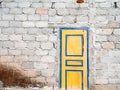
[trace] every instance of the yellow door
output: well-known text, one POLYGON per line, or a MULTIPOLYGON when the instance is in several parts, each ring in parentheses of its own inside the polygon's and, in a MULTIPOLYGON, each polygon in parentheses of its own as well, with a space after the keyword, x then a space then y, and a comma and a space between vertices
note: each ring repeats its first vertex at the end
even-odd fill
POLYGON ((63 90, 88 90, 88 74, 89 76, 88 67, 88 63, 89 65, 88 60, 88 28, 86 27, 82 28, 61 28, 60 31, 60 85, 62 89, 63 90))

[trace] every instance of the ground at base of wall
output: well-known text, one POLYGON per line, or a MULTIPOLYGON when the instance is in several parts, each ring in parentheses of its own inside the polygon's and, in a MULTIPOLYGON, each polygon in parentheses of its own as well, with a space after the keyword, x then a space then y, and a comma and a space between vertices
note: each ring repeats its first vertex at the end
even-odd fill
POLYGON ((94 85, 96 86, 92 86, 90 90, 120 90, 120 85, 94 85))
POLYGON ((57 87, 50 87, 46 86, 42 88, 36 87, 30 87, 26 88, 16 87, 12 87, 0 88, 0 90, 61 90, 57 87))
MULTIPOLYGON (((0 90, 63 90, 58 88, 60 87, 50 87, 46 86, 42 88, 36 87, 30 87, 26 88, 14 87, 1 88, 0 90)), ((91 87, 90 90, 120 90, 120 85, 95 85, 91 87)))

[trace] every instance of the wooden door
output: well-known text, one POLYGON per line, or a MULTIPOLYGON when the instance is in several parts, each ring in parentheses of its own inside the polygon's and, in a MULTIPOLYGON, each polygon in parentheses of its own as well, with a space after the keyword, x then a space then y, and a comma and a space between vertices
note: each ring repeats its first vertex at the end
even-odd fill
POLYGON ((84 28, 61 28, 60 31, 60 85, 63 90, 88 90, 88 77, 89 73, 88 68, 89 63, 88 60, 88 28, 86 27, 84 28))

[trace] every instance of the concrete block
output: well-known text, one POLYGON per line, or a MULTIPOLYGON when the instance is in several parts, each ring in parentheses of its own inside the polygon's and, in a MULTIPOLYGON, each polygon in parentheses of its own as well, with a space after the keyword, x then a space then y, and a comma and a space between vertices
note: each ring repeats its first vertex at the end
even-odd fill
POLYGON ((1 41, 5 40, 9 40, 8 35, 5 35, 1 34, 0 36, 0 40, 3 40, 1 41))
POLYGON ((40 48, 40 44, 41 43, 37 42, 31 41, 33 42, 28 42, 27 44, 27 48, 32 49, 39 49, 40 48))
POLYGON ((116 48, 119 49, 120 49, 120 43, 118 44, 116 44, 116 48))
POLYGON ((43 7, 48 9, 52 7, 52 3, 50 2, 48 3, 43 3, 43 7))
POLYGON ((106 0, 95 0, 95 2, 106 2, 106 0))
POLYGON ((56 9, 65 8, 65 3, 55 3, 55 7, 56 9))
POLYGON ((108 84, 108 80, 105 78, 96 78, 95 80, 95 84, 108 84))
POLYGON ((40 32, 38 32, 39 28, 28 28, 30 29, 26 31, 28 31, 28 34, 32 35, 36 35, 40 32))
POLYGON ((14 48, 14 42, 10 41, 4 41, 2 45, 3 48, 7 48, 12 49, 14 48))
POLYGON ((8 50, 6 49, 1 49, 0 51, 0 55, 8 55, 8 50))
POLYGON ((11 3, 6 3, 6 7, 9 8, 16 8, 17 7, 17 3, 15 2, 9 2, 11 3))
POLYGON ((111 35, 113 33, 113 29, 97 29, 96 32, 96 34, 105 35, 111 35))
POLYGON ((78 16, 77 18, 77 22, 88 22, 88 16, 78 16))
POLYGON ((0 21, 0 27, 9 27, 9 21, 0 21))
POLYGON ((22 3, 18 3, 18 7, 23 8, 30 7, 31 3, 29 2, 20 2, 22 3))
POLYGON ((27 43, 25 42, 15 42, 15 48, 19 49, 23 49, 27 47, 27 43))
POLYGON ((120 51, 118 50, 113 50, 109 51, 109 56, 114 56, 116 57, 120 56, 120 51))
POLYGON ((6 2, 13 2, 15 0, 3 0, 6 2))
POLYGON ((3 28, 1 32, 3 33, 1 34, 4 34, 9 35, 14 34, 14 28, 3 28))
POLYGON ((36 11, 37 14, 44 14, 44 15, 48 14, 48 9, 42 8, 37 8, 36 11))
POLYGON ((118 40, 116 36, 112 35, 110 36, 108 36, 108 40, 114 42, 118 42, 118 40))
POLYGON ((52 56, 45 56, 41 57, 41 62, 50 63, 54 63, 55 62, 55 58, 52 56))
POLYGON ((28 49, 24 49, 23 51, 22 49, 22 55, 35 55, 35 51, 33 50, 28 49))
POLYGON ((22 26, 22 22, 18 21, 10 21, 10 27, 21 27, 22 26))
POLYGON ((47 41, 48 39, 48 35, 38 35, 40 36, 36 36, 36 40, 39 41, 47 41))
POLYGON ((114 32, 112 32, 116 35, 120 35, 120 29, 114 29, 114 32))
POLYGON ((35 25, 35 23, 30 21, 26 21, 22 23, 22 26, 25 27, 34 27, 35 25))
POLYGON ((35 14, 35 8, 23 8, 23 13, 28 14, 35 14))
POLYGON ((49 36, 49 41, 56 42, 57 42, 58 38, 58 37, 54 35, 50 35, 52 36, 49 36))
POLYGON ((56 16, 52 17, 49 17, 49 21, 52 22, 62 22, 63 21, 63 17, 61 16, 56 16))
POLYGON ((96 35, 96 37, 95 41, 107 41, 107 36, 104 36, 96 35))
POLYGON ((35 36, 33 35, 23 35, 23 40, 28 41, 34 41, 35 40, 35 36))
POLYGON ((54 75, 54 69, 43 69, 42 71, 41 69, 42 76, 50 77, 54 75))
POLYGON ((49 20, 49 16, 47 15, 41 15, 41 20, 44 21, 48 21, 49 20))
POLYGON ((47 35, 49 35, 53 34, 53 28, 41 28, 43 29, 39 29, 39 33, 47 35))
POLYGON ((81 3, 80 6, 82 8, 88 8, 89 6, 89 4, 87 3, 81 3))
POLYGON ((27 32, 28 31, 24 28, 15 28, 15 34, 26 34, 27 32))
POLYGON ((39 27, 48 27, 48 22, 46 21, 40 21, 35 23, 37 24, 34 26, 39 27))
POLYGON ((5 13, 2 17, 2 20, 14 20, 14 15, 5 15, 5 13))
POLYGON ((69 14, 69 10, 67 9, 57 9, 57 14, 60 15, 68 15, 69 14))
POLYGON ((82 13, 81 9, 80 11, 76 9, 70 9, 69 12, 70 15, 81 15, 82 13))
POLYGON ((49 55, 52 56, 56 56, 57 54, 57 50, 55 49, 53 49, 49 51, 49 55))
POLYGON ((53 43, 49 42, 41 42, 41 48, 44 49, 48 49, 48 50, 53 48, 53 43))
POLYGON ((22 9, 20 8, 11 8, 10 10, 10 14, 22 14, 22 9))
POLYGON ((55 16, 56 14, 56 10, 54 9, 49 9, 48 15, 51 16, 55 16))
POLYGON ((79 8, 79 4, 75 3, 66 3, 65 6, 67 9, 74 9, 77 8, 75 9, 79 8))
POLYGON ((48 53, 48 51, 46 50, 39 49, 37 50, 36 51, 36 55, 40 55, 41 56, 49 54, 48 53))
POLYGON ((9 55, 21 55, 21 50, 9 50, 9 55))
POLYGON ((112 42, 103 42, 102 45, 103 48, 108 49, 114 49, 115 48, 115 44, 112 42))
POLYGON ((40 15, 28 15, 28 20, 40 20, 41 16, 40 18, 40 15))
POLYGON ((25 61, 27 62, 23 62, 21 65, 23 69, 34 69, 34 63, 33 62, 29 62, 25 61))
POLYGON ((41 4, 43 3, 38 3, 40 2, 36 3, 32 3, 31 7, 35 7, 35 8, 44 6, 41 4))
POLYGON ((22 36, 20 35, 10 35, 9 38, 11 41, 21 41, 22 40, 22 36))
POLYGON ((10 10, 9 8, 1 8, 0 10, 0 14, 8 14, 10 10))
POLYGON ((19 56, 20 55, 16 56, 15 55, 14 60, 15 62, 19 62, 20 61, 21 62, 30 60, 28 58, 28 56, 21 55, 19 56))
POLYGON ((73 16, 67 16, 63 17, 63 22, 68 23, 74 23, 75 21, 75 17, 73 16))
POLYGON ((30 55, 32 56, 28 56, 29 61, 38 62, 40 62, 41 56, 33 55, 35 56, 30 55))
POLYGON ((21 15, 15 15, 15 20, 22 21, 28 20, 27 19, 27 15, 23 15, 25 14, 21 15))
POLYGON ((39 62, 35 62, 34 65, 35 69, 39 70, 43 70, 44 68, 44 70, 48 68, 48 64, 39 62))

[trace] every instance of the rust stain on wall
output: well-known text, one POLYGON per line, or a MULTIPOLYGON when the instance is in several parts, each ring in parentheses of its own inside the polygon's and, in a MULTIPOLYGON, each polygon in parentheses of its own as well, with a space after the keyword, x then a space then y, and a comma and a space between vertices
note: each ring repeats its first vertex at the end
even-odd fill
POLYGON ((85 1, 83 0, 77 0, 77 3, 83 3, 85 1))
POLYGON ((37 82, 36 80, 25 75, 24 71, 25 73, 25 71, 17 67, 10 65, 0 63, 0 82, 1 80, 4 84, 4 87, 11 86, 17 86, 24 87, 33 86, 33 87, 37 86, 41 87, 45 86, 45 82, 37 82))

